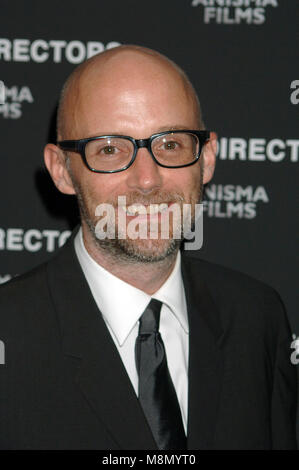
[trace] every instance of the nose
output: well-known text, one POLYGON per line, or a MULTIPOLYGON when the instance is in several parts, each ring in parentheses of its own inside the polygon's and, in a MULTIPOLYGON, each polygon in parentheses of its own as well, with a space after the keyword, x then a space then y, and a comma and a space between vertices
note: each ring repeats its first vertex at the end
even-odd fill
POLYGON ((148 193, 152 191, 160 188, 162 184, 162 178, 160 168, 156 163, 152 157, 149 151, 146 147, 143 147, 138 149, 136 157, 131 167, 126 170, 127 176, 127 184, 130 189, 138 190, 143 193, 148 193))

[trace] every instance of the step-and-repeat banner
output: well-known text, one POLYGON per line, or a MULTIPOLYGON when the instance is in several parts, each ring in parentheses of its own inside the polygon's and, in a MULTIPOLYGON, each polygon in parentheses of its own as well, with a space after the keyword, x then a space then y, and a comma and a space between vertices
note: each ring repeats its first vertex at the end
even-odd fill
POLYGON ((137 44, 158 50, 175 61, 187 72, 199 95, 207 128, 216 131, 219 138, 217 167, 215 175, 205 192, 204 237, 202 249, 196 252, 197 256, 247 273, 271 285, 278 290, 286 305, 290 319, 294 342, 299 335, 299 318, 296 300, 297 278, 296 252, 298 183, 297 175, 299 148, 299 113, 298 26, 299 0, 84 0, 62 0, 18 2, 2 0, 0 7, 0 115, 1 141, 0 196, 1 204, 0 233, 0 283, 43 262, 67 239, 79 219, 74 197, 59 194, 46 172, 43 162, 43 148, 46 142, 55 140, 55 114, 59 92, 66 78, 76 65, 95 54, 121 44, 137 44))

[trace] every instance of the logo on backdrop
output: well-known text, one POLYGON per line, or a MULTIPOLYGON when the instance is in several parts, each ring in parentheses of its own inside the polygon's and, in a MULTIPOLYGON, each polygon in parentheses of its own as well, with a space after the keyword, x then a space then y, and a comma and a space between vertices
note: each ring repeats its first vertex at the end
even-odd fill
POLYGON ((203 207, 204 211, 208 217, 219 218, 226 218, 253 219, 256 217, 257 213, 258 205, 269 202, 269 197, 264 186, 251 186, 253 185, 244 186, 229 184, 225 185, 219 184, 210 184, 205 189, 205 195, 203 203, 203 207))
POLYGON ((290 85, 290 89, 292 90, 290 96, 290 101, 293 105, 297 105, 299 102, 299 80, 293 80, 290 85))
POLYGON ((0 284, 2 284, 9 281, 13 276, 10 274, 0 274, 0 284))
POLYGON ((228 25, 246 23, 248 24, 259 25, 263 24, 266 20, 267 7, 278 7, 278 0, 192 0, 192 7, 203 6, 203 19, 204 23, 209 24, 215 23, 218 24, 224 24, 228 25))
POLYGON ((4 98, 3 102, 1 102, 1 87, 0 90, 0 116, 6 119, 17 119, 21 117, 23 112, 23 106, 29 103, 30 104, 34 102, 34 99, 30 88, 26 86, 21 86, 15 85, 10 87, 4 86, 3 94, 4 98))
POLYGON ((43 250, 47 252, 52 252, 64 244, 71 234, 71 231, 67 230, 61 232, 57 230, 44 229, 46 230, 30 229, 26 230, 22 228, 8 228, 6 229, 0 228, 0 250, 15 251, 24 251, 35 252, 43 250))
POLYGON ((102 52, 120 45, 120 43, 115 41, 108 42, 105 46, 102 42, 93 41, 85 42, 77 40, 70 41, 68 42, 64 40, 53 40, 47 41, 42 39, 38 39, 31 41, 28 39, 15 39, 11 40, 6 38, 0 38, 0 61, 13 62, 30 62, 43 63, 49 61, 56 63, 61 63, 62 61, 66 61, 72 64, 78 64, 98 53, 102 52))
POLYGON ((218 142, 218 148, 217 153, 219 160, 235 160, 242 161, 263 162, 267 161, 275 163, 279 163, 283 161, 287 161, 293 163, 298 162, 299 146, 299 139, 289 139, 285 140, 277 138, 268 140, 264 138, 252 138, 246 139, 238 137, 221 137, 218 142))

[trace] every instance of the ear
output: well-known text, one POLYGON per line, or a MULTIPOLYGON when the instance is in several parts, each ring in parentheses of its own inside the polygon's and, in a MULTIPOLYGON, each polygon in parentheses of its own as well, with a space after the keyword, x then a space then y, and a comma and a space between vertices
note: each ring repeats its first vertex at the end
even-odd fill
POLYGON ((214 132, 210 132, 210 137, 209 141, 205 144, 203 152, 204 164, 203 184, 207 183, 212 179, 214 172, 216 162, 217 142, 217 134, 214 132))
POLYGON ((65 157, 61 149, 53 144, 46 144, 44 151, 44 161, 54 183, 60 192, 67 194, 76 194, 68 171, 66 166, 65 157))

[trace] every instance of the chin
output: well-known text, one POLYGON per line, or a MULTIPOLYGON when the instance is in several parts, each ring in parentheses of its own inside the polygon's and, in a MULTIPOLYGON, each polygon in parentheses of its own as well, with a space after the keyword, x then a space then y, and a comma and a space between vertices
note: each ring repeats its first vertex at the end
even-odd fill
POLYGON ((156 239, 158 240, 140 240, 119 240, 119 243, 124 253, 128 256, 133 259, 138 260, 145 262, 156 262, 161 261, 176 253, 179 248, 181 241, 172 239, 170 240, 156 239))
POLYGON ((127 239, 106 239, 102 240, 97 240, 97 244, 100 249, 105 251, 120 261, 130 262, 134 263, 135 262, 150 263, 162 261, 175 256, 180 246, 181 240, 170 239, 166 240, 161 239, 151 240, 147 240, 137 239, 133 240, 127 239))

